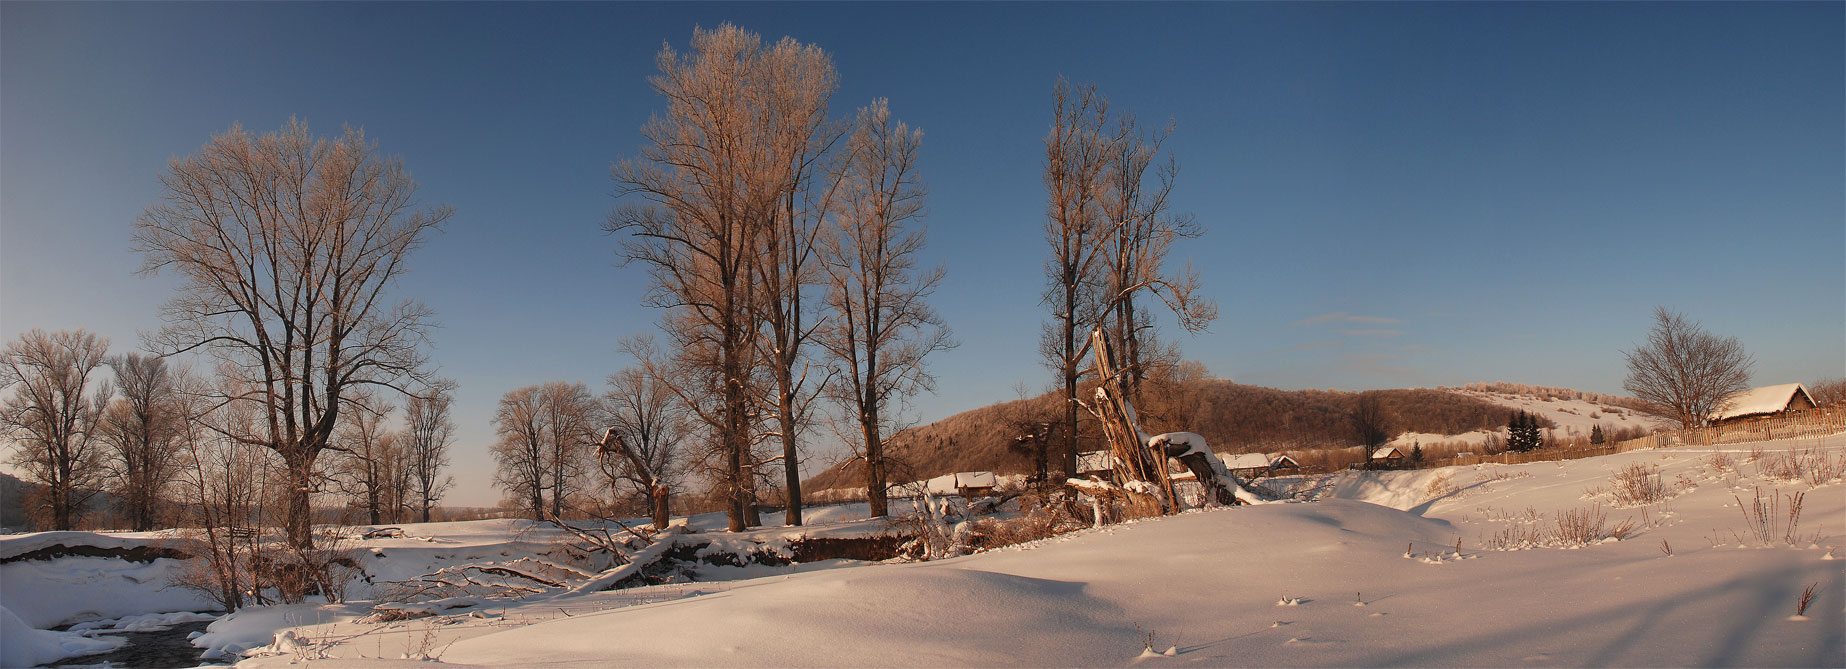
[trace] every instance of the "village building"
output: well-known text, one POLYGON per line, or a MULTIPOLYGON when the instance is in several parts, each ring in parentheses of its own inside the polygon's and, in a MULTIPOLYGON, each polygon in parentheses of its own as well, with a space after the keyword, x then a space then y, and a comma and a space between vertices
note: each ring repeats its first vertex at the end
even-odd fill
POLYGON ((1741 393, 1729 399, 1710 416, 1710 423, 1714 425, 1737 423, 1757 419, 1784 415, 1797 411, 1812 409, 1818 406, 1802 383, 1790 383, 1755 388, 1741 393))
POLYGON ((1234 455, 1218 454, 1218 456, 1230 473, 1242 480, 1250 480, 1289 471, 1299 470, 1299 463, 1286 454, 1247 453, 1234 455))
POLYGON ((1388 446, 1375 450, 1368 459, 1367 467, 1374 469, 1388 469, 1400 467, 1408 461, 1407 456, 1397 448, 1388 446))
POLYGON ((975 497, 992 495, 997 485, 997 477, 992 471, 978 471, 974 472, 961 472, 939 476, 928 480, 925 485, 931 495, 958 495, 964 497, 975 497))

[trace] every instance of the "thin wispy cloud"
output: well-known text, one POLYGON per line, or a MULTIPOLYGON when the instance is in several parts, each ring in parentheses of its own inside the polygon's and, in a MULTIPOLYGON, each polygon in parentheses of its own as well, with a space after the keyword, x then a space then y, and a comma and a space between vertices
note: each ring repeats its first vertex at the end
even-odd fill
POLYGON ((1281 349, 1284 351, 1297 351, 1331 347, 1338 346, 1340 342, 1332 340, 1326 340, 1322 341, 1314 341, 1297 344, 1281 349))
POLYGON ((1298 327, 1305 326, 1323 325, 1335 323, 1348 324, 1369 324, 1380 325, 1401 323, 1399 319, 1386 317, 1350 314, 1345 312, 1330 312, 1298 321, 1293 324, 1298 327))
POLYGON ((1357 337, 1394 337, 1402 335, 1404 331, 1392 329, 1354 329, 1350 330, 1340 330, 1341 334, 1357 337))

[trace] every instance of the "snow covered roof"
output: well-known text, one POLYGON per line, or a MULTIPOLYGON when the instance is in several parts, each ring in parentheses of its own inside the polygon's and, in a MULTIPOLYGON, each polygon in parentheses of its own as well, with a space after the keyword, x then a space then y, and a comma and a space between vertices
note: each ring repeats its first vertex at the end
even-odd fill
POLYGON ((1789 383, 1755 388, 1734 396, 1712 414, 1711 420, 1718 421, 1755 415, 1775 413, 1787 410, 1797 396, 1805 398, 1810 406, 1815 404, 1802 383, 1789 383))
POLYGON ((1400 458, 1405 456, 1394 447, 1384 447, 1377 450, 1371 455, 1370 459, 1375 460, 1387 459, 1395 457, 1400 458))
POLYGON ((1242 453, 1242 455, 1219 455, 1217 460, 1224 460, 1224 469, 1267 469, 1276 467, 1276 456, 1265 453, 1242 453))

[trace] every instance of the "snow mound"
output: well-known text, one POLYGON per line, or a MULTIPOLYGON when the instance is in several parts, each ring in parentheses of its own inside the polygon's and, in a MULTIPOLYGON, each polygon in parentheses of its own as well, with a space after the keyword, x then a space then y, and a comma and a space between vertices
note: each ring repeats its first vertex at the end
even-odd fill
POLYGON ((110 651, 127 643, 126 639, 119 637, 86 637, 76 633, 34 629, 9 609, 0 606, 0 667, 28 667, 52 663, 64 658, 110 651))
POLYGON ((1087 593, 1084 583, 1033 578, 973 569, 949 569, 923 564, 872 569, 814 572, 726 593, 561 620, 462 641, 442 655, 445 662, 486 665, 519 663, 541 655, 548 661, 636 666, 829 665, 896 666, 992 665, 1023 657, 1047 666, 1120 664, 1140 648, 1136 630, 1121 619, 1118 608, 1087 593), (1120 656, 1094 654, 1099 640, 1122 651, 1120 656), (839 653, 852 648, 850 660, 839 653), (937 640, 924 646, 918 639, 937 640))

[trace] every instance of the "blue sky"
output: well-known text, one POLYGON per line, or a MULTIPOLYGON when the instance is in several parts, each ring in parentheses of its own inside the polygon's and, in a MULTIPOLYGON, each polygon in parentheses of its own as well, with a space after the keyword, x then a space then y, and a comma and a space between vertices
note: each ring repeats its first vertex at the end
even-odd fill
POLYGON ((1178 125, 1168 145, 1182 165, 1174 200, 1209 230, 1177 251, 1199 268, 1222 317, 1203 335, 1170 334, 1217 376, 1274 387, 1364 389, 1505 380, 1620 393, 1622 351, 1644 336, 1653 304, 1665 304, 1745 343, 1762 384, 1846 375, 1846 6, 1839 3, 981 4, 136 4, 0 3, 0 336, 77 326, 109 335, 117 352, 137 346, 175 286, 169 276, 138 277, 128 238, 135 214, 159 197, 158 172, 233 123, 268 131, 297 115, 323 135, 358 125, 416 174, 424 200, 457 208, 448 229, 417 254, 400 290, 438 312, 435 359, 460 385, 459 503, 487 504, 492 403, 507 389, 555 379, 600 383, 623 363, 616 340, 655 328, 641 267, 620 268, 599 222, 613 206, 607 167, 640 146, 639 126, 661 105, 645 82, 663 42, 684 48, 694 26, 732 22, 773 39, 788 35, 830 51, 841 74, 834 115, 886 96, 895 115, 925 131, 922 172, 930 188, 929 259, 949 271, 935 302, 963 345, 934 358, 940 393, 918 399, 911 414, 926 422, 1049 384, 1036 354, 1044 257, 1041 152, 1056 77, 1097 84, 1118 109, 1178 125))

